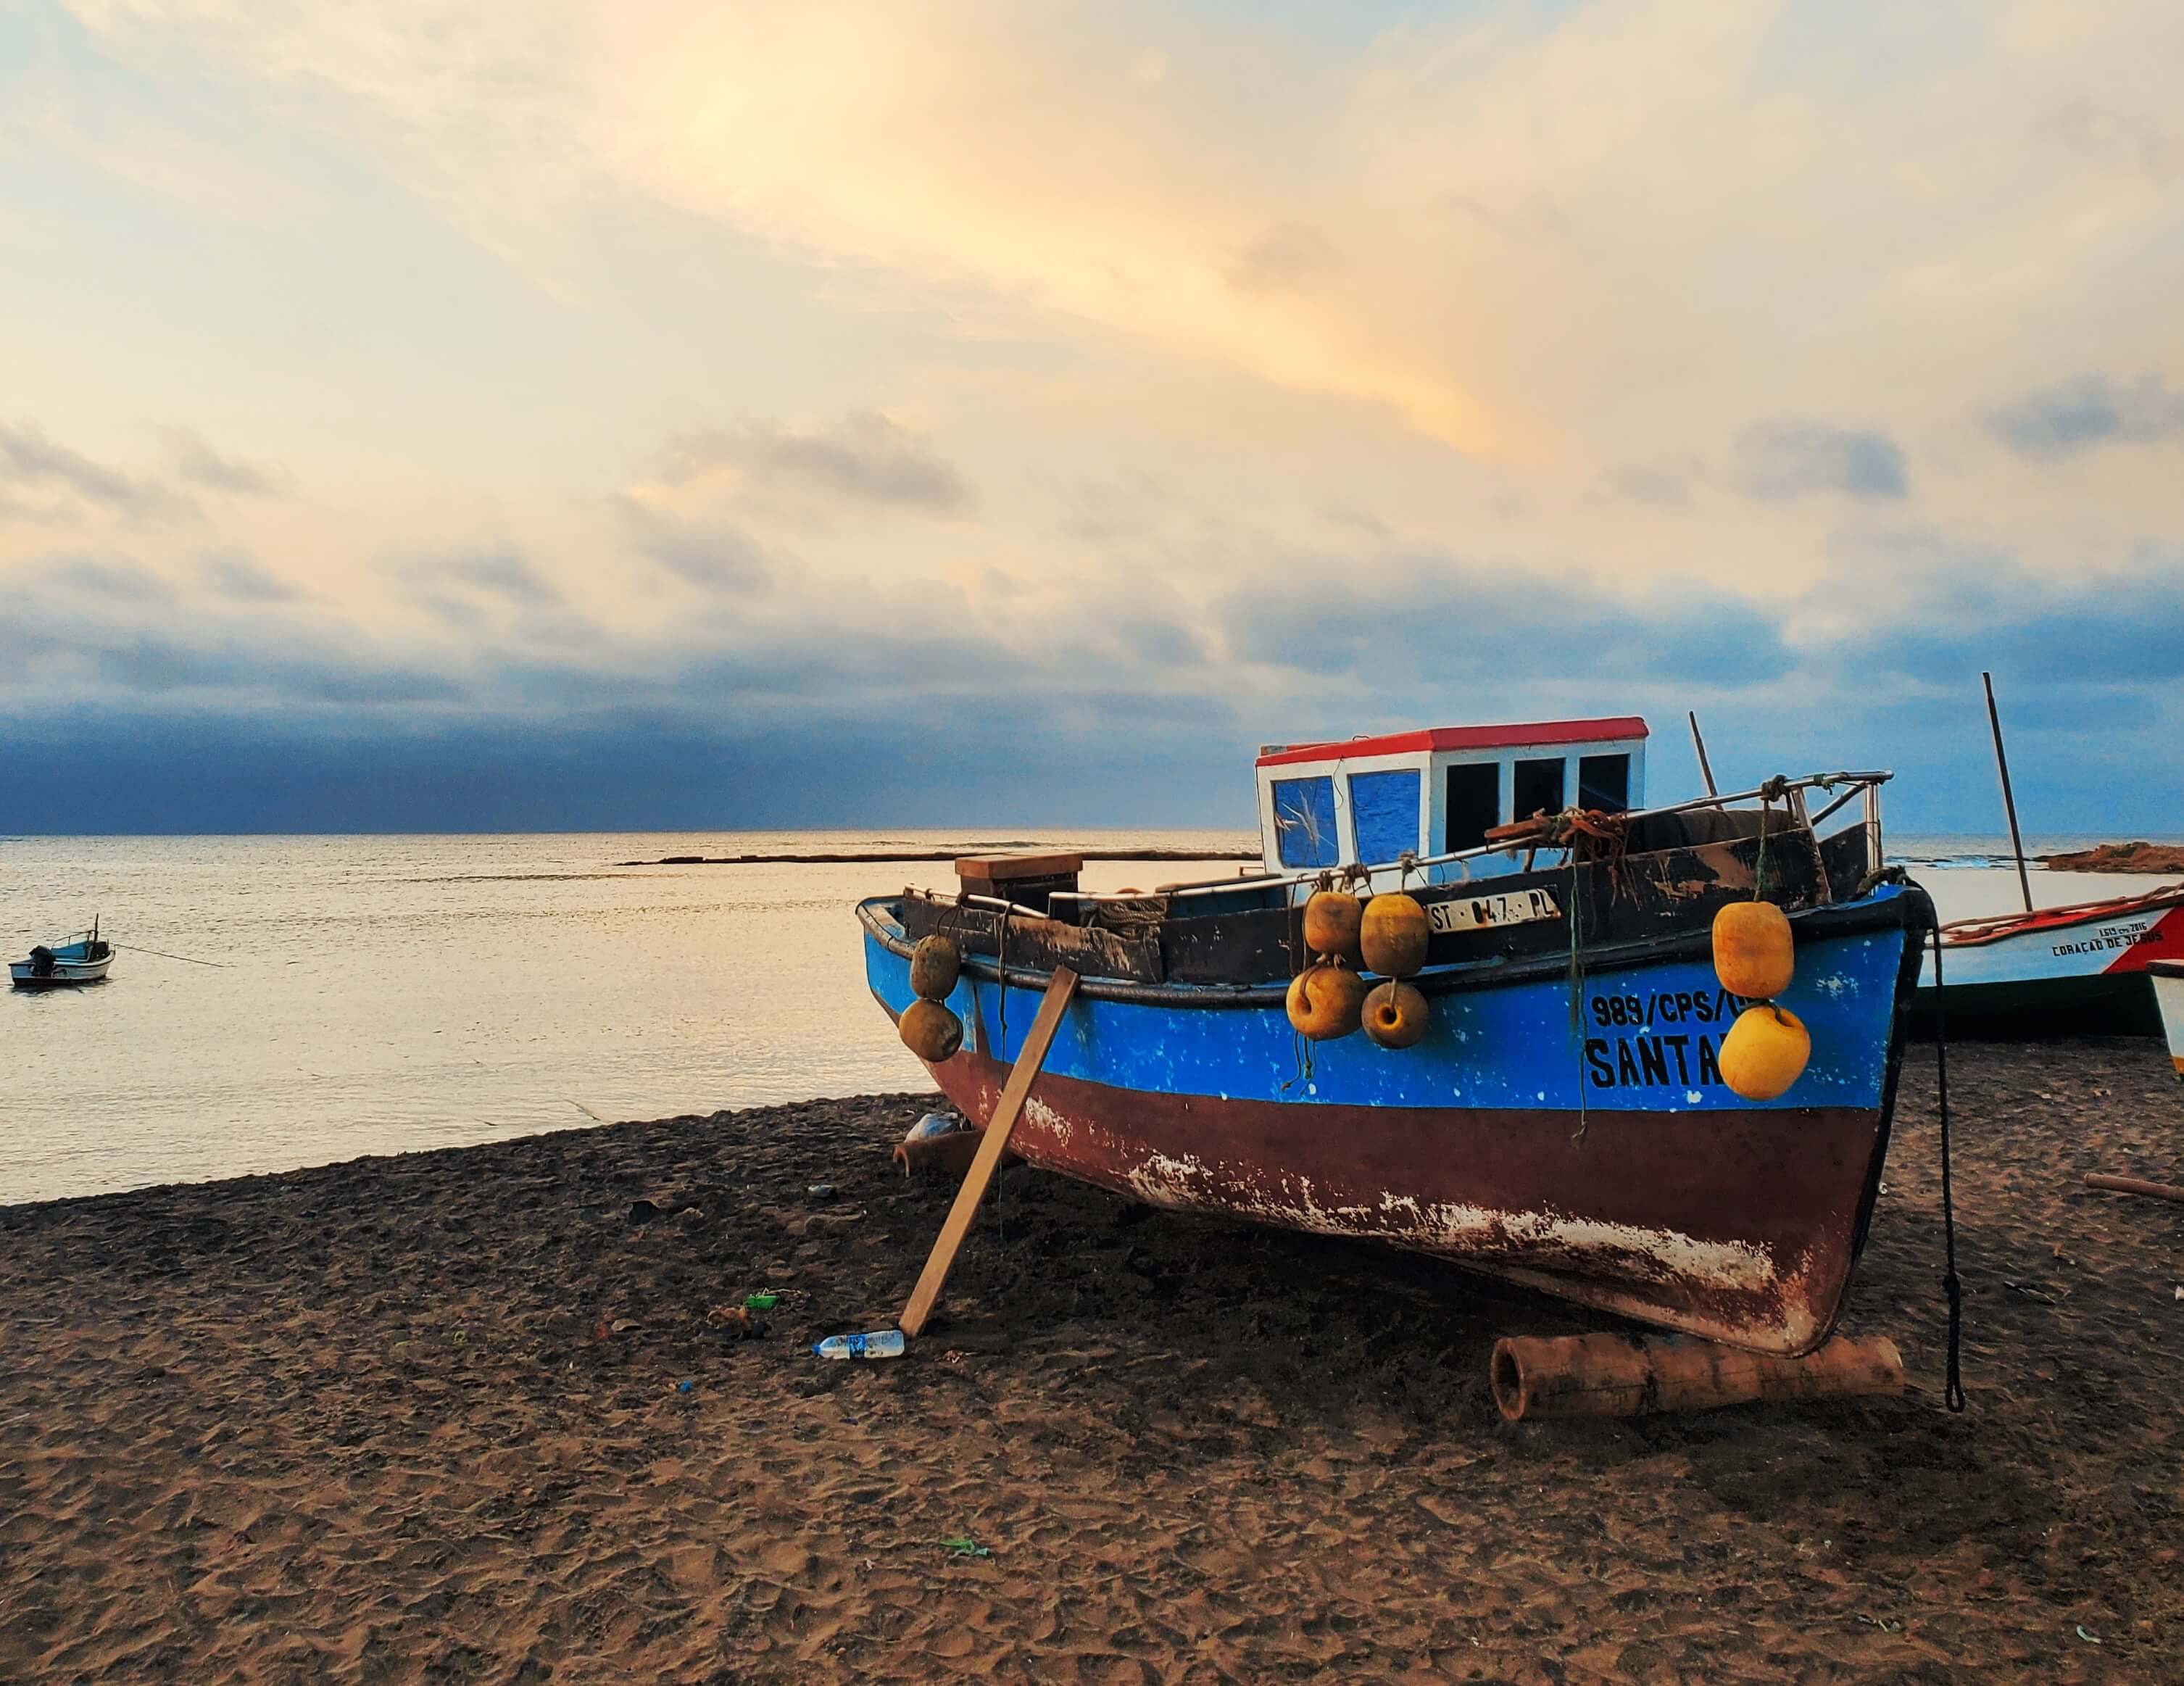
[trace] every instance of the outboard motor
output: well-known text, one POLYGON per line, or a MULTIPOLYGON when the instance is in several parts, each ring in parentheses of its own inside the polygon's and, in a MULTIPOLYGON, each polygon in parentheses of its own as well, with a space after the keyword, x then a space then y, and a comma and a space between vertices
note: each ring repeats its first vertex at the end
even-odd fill
POLYGON ((32 948, 30 955, 31 975, 36 978, 51 977, 55 968, 55 955, 50 948, 41 945, 32 948))

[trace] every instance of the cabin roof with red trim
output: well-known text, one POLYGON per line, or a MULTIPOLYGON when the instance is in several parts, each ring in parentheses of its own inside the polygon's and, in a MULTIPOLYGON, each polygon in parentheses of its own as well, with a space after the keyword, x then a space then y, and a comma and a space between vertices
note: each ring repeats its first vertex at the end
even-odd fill
POLYGON ((1476 750, 1626 740, 1649 737, 1648 728, 1641 716, 1622 716, 1584 720, 1432 728, 1306 744, 1268 746, 1256 758, 1257 767, 1323 761, 1343 758, 1411 754, 1429 751, 1476 750))

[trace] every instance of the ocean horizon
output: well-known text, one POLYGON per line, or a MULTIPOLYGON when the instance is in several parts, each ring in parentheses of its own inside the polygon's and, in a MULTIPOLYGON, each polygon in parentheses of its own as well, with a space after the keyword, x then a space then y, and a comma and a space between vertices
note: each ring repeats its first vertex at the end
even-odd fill
MULTIPOLYGON (((968 829, 0 837, 0 941, 13 956, 99 921, 119 952, 112 980, 86 991, 9 992, 0 1014, 0 1205, 253 1173, 609 1122, 928 1087, 866 988, 855 901, 946 876, 942 862, 629 866, 666 856, 1066 848, 1205 850, 1201 860, 1089 863, 1085 883, 1102 890, 1239 871, 1221 852, 1256 845, 1245 831, 1004 827, 968 829)), ((2011 910, 2019 898, 2007 836, 1970 832, 1893 836, 1890 856, 1925 875, 1945 919, 2011 910)), ((2033 871, 2042 905, 2078 900, 2159 880, 2033 871)), ((2114 838, 2048 832, 2026 838, 2029 853, 2055 853, 2114 838)))

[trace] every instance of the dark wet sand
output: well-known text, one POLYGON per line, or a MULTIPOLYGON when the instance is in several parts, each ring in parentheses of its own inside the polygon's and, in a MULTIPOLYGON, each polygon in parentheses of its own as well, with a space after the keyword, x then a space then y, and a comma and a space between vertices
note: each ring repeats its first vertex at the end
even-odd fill
POLYGON ((1930 1049, 1914 1051, 1885 1195, 1848 1327, 1901 1343, 1915 1384, 1907 1400, 1605 1424, 1500 1424, 1484 1385, 1495 1336, 1599 1323, 1417 1259, 1157 1214, 1028 1171, 1006 1178, 1003 1216, 974 1235, 936 1329, 894 1364, 825 1364, 806 1351, 815 1336, 890 1322, 941 1219, 949 1190, 899 1181, 887 1153, 922 1102, 883 1097, 605 1128, 229 1182, 0 1211, 0 1679, 368 1682, 920 1679, 1143 1681, 1336 1678, 1545 1682, 2151 1681, 2184 1678, 2184 1208, 2083 1190, 2085 1170, 2184 1175, 2184 1098, 2154 1043, 2122 1042, 1954 1050, 1970 1414, 1941 1410, 1940 1233, 1930 1049), (734 1344, 706 1327, 707 1308, 763 1285, 787 1291, 770 1339, 734 1344), (961 1534, 994 1555, 958 1559, 939 1543, 961 1534), (694 1211, 633 1223, 635 1200, 694 1211))

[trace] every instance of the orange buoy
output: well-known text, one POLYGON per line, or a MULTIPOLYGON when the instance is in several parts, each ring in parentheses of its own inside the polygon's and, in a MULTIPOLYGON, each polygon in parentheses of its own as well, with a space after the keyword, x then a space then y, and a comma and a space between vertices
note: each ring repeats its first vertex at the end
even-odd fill
POLYGON ((1809 1059, 1811 1046, 1808 1032, 1797 1015, 1770 1002, 1744 1009, 1722 1042, 1718 1062, 1724 1082, 1743 1099, 1769 1101, 1786 1093, 1800 1077, 1809 1059))
POLYGON ((1361 926, 1360 941, 1366 969, 1391 977, 1415 973, 1425 962, 1430 928, 1424 908, 1413 897, 1400 892, 1375 895, 1364 908, 1361 926))
POLYGON ((963 1042, 963 1027, 954 1013, 937 1001, 921 999, 906 1007, 897 1024, 904 1044, 927 1064, 942 1064, 959 1052, 963 1042))
POLYGON ((1348 892, 1323 889, 1312 893, 1303 911, 1303 937, 1308 954, 1327 959, 1341 958, 1356 966, 1362 960, 1359 941, 1363 908, 1357 897, 1348 892))
POLYGON ((1366 987, 1357 974, 1341 965, 1324 963, 1310 967, 1290 982, 1286 999, 1288 1017, 1295 1031, 1314 1041, 1335 1039, 1348 1035, 1359 1027, 1366 987))
POLYGON ((1362 1019, 1366 1033, 1378 1045, 1393 1049, 1409 1048, 1423 1038, 1429 1026, 1429 1009, 1424 995, 1411 984, 1391 980, 1376 986, 1365 999, 1362 1019))
POLYGON ((1712 929, 1713 959, 1718 977, 1730 993, 1750 1000, 1771 999, 1790 986, 1794 971, 1792 933, 1788 919, 1780 906, 1761 900, 1743 900, 1724 906, 1716 915, 1712 929))
POLYGON ((945 1000, 956 987, 961 973, 961 954, 954 941, 944 936, 935 934, 922 938, 913 948, 910 960, 910 982, 914 993, 923 1000, 935 1002, 945 1000))

